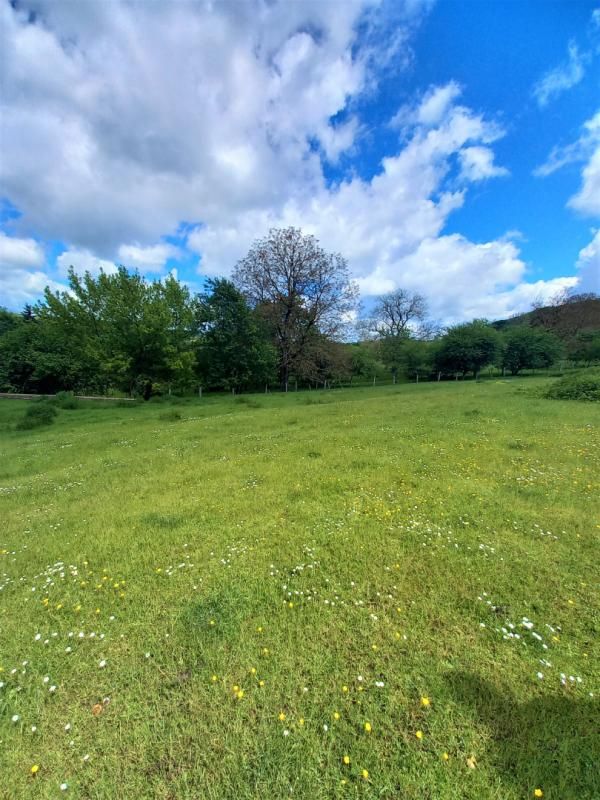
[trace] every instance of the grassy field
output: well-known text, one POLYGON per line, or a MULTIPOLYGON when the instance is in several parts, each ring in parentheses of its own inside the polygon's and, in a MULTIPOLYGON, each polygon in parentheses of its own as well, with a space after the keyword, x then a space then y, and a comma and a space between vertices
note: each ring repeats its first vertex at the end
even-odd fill
POLYGON ((203 400, 188 403, 97 407, 61 412, 52 428, 14 432, 24 401, 0 402, 0 798, 179 798, 205 800, 364 798, 439 800, 462 798, 577 800, 600 798, 599 661, 600 408, 596 404, 539 399, 536 379, 436 384, 203 400))

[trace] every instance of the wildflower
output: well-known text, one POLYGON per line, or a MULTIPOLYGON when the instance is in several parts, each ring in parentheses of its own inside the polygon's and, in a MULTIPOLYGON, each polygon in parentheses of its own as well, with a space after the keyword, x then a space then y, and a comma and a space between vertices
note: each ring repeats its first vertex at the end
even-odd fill
POLYGON ((416 738, 420 740, 422 740, 424 735, 422 731, 420 730, 418 730, 415 734, 416 738))
POLYGON ((216 620, 210 620, 210 623, 209 621, 210 626, 214 626, 216 624, 215 621, 216 620))
POLYGON ((88 762, 90 758, 89 754, 85 754, 82 759, 83 762, 88 762))
POLYGON ((62 791, 66 791, 68 788, 68 784, 65 782, 64 782, 60 784, 60 790, 62 791))
POLYGON ((31 732, 34 733, 37 731, 37 726, 33 725, 31 727, 31 732))
POLYGON ((543 797, 543 790, 540 788, 536 788, 534 791, 534 797, 539 798, 543 797))
POLYGON ((335 720, 339 720, 340 719, 340 715, 338 711, 334 712, 333 717, 335 720))
POLYGON ((71 729, 71 725, 72 724, 68 723, 64 726, 64 730, 67 732, 71 729))
POLYGON ((344 693, 348 693, 349 689, 348 690, 348 686, 344 685, 343 687, 342 685, 342 692, 344 693))
POLYGON ((285 721, 286 717, 285 713, 283 711, 279 713, 278 717, 279 721, 285 721))
POLYGON ((449 756, 447 752, 444 752, 442 755, 442 760, 447 761, 449 760, 449 756))
POLYGON ((51 685, 49 688, 49 692, 52 693, 54 693, 56 690, 56 685, 51 685))
POLYGON ((211 679, 213 683, 218 681, 216 680, 218 680, 217 675, 212 675, 211 679))
POLYGON ((299 726, 303 727, 305 722, 304 718, 300 717, 298 721, 299 726))
POLYGON ((348 755, 344 755, 343 758, 343 763, 346 765, 350 765, 351 761, 350 757, 348 755))
POLYGON ((264 687, 265 683, 265 681, 264 680, 260 680, 259 683, 259 687, 264 687))
POLYGON ((327 732, 328 730, 328 725, 326 724, 324 724, 323 727, 324 732, 327 732))
POLYGON ((370 723, 371 722, 365 722, 364 727, 364 729, 366 733, 370 733, 372 731, 372 727, 370 723))
POLYGON ((285 737, 289 736, 290 732, 288 729, 284 729, 283 733, 284 737, 285 737))
POLYGON ((261 633, 263 631, 263 627, 262 626, 258 626, 257 628, 257 632, 261 633))
POLYGON ((243 698, 244 694, 244 690, 241 689, 236 692, 236 696, 238 700, 241 700, 243 698))
POLYGON ((106 660, 102 659, 99 663, 99 668, 104 668, 106 665, 106 660))
POLYGON ((368 770, 364 769, 361 771, 361 775, 364 780, 368 780, 369 776, 369 774, 368 770))
POLYGON ((33 766, 32 764, 30 771, 33 776, 34 776, 38 773, 39 769, 39 765, 35 764, 33 766))
POLYGON ((430 699, 427 697, 421 697, 421 705, 424 707, 429 707, 430 705, 430 699))
POLYGON ((20 719, 20 716, 16 714, 12 716, 11 720, 13 723, 17 723, 20 719))
POLYGON ((257 671, 256 668, 252 667, 250 670, 250 673, 253 675, 255 675, 257 671))

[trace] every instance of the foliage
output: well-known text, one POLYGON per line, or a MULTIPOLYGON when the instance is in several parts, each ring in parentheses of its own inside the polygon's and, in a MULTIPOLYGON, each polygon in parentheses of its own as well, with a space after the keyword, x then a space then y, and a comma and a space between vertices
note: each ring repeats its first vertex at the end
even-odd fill
POLYGON ((56 408, 44 400, 40 401, 35 401, 28 404, 22 419, 17 422, 16 426, 17 430, 27 430, 50 425, 54 422, 57 412, 56 408))
POLYGON ((590 370, 583 372, 579 372, 572 374, 566 375, 554 382, 546 391, 545 396, 552 399, 595 401, 600 401, 600 370, 590 370))
POLYGON ((524 368, 536 369, 549 367, 559 359, 563 350, 561 342, 555 335, 542 329, 537 329, 526 326, 510 327, 504 335, 501 361, 503 367, 509 370, 514 375, 518 374, 524 368))
POLYGON ((579 333, 569 344, 568 355, 574 361, 588 365, 600 362, 600 330, 595 331, 588 331, 579 333))
POLYGON ((436 368, 446 374, 460 374, 464 375, 471 371, 476 376, 484 366, 494 363, 499 353, 501 341, 498 332, 484 320, 474 320, 473 322, 457 325, 451 328, 442 339, 437 350, 435 358, 436 368))
POLYGON ((248 307, 242 294, 231 282, 223 279, 208 280, 209 292, 203 296, 199 314, 203 333, 198 356, 199 372, 203 383, 207 388, 239 391, 267 384, 275 379, 275 351, 266 338, 262 323, 254 312, 248 307))
POLYGON ((71 391, 60 391, 48 401, 53 405, 64 410, 74 410, 80 407, 80 402, 71 391))
POLYGON ((313 236, 303 234, 300 229, 289 227, 284 229, 271 229, 267 237, 255 241, 246 257, 237 264, 233 279, 250 303, 266 321, 278 351, 278 368, 282 385, 287 386, 291 375, 300 367, 305 372, 308 355, 314 347, 313 333, 335 339, 343 330, 346 318, 355 306, 358 289, 350 282, 347 261, 339 254, 327 254, 313 236))

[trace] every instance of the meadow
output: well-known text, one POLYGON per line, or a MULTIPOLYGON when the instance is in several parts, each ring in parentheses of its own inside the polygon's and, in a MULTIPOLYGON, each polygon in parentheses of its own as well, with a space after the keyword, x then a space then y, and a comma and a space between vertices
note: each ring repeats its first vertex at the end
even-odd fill
POLYGON ((26 401, 0 400, 0 798, 44 798, 246 800, 345 798, 590 800, 600 798, 599 661, 600 407, 596 404, 542 399, 543 378, 396 386, 125 405, 89 404, 63 411, 47 429, 14 431, 26 401))

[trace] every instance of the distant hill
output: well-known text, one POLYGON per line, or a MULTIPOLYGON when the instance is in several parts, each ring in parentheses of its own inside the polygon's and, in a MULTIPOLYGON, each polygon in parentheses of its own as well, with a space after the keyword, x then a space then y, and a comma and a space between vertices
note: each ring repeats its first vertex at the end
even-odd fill
POLYGON ((528 312, 506 319, 496 321, 491 324, 498 330, 504 330, 510 327, 521 325, 525 325, 544 328, 554 333, 562 339, 570 339, 580 333, 600 330, 600 296, 591 294, 576 295, 563 301, 533 309, 528 312))

